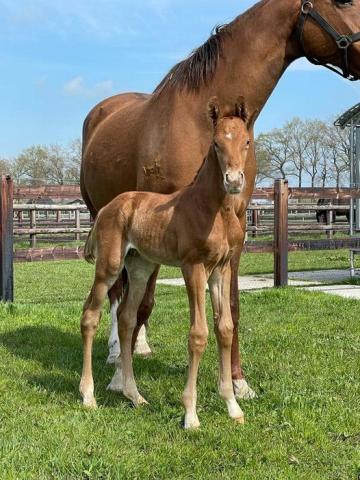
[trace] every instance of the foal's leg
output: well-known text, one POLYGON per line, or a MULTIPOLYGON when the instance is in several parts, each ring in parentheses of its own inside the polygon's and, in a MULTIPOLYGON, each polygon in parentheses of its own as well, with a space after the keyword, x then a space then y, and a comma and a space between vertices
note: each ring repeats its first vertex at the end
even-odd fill
MULTIPOLYGON (((231 310, 231 314, 234 326, 233 331, 233 336, 231 354, 231 361, 233 386, 236 397, 240 399, 251 399, 256 397, 256 393, 251 389, 246 380, 241 366, 241 361, 239 349, 239 339, 238 335, 239 319, 239 297, 238 274, 241 252, 243 247, 242 243, 238 250, 231 259, 231 291, 230 296, 231 310)), ((241 221, 245 232, 246 225, 242 218, 241 221)))
POLYGON ((190 319, 191 325, 188 342, 189 358, 189 365, 188 378, 182 398, 185 409, 185 418, 184 425, 185 429, 196 428, 200 426, 196 410, 197 398, 197 379, 200 360, 207 343, 208 331, 205 308, 206 273, 203 264, 197 265, 186 265, 182 267, 182 271, 186 285, 189 300, 190 310, 190 319))
POLYGON ((230 302, 230 292, 231 270, 229 266, 222 270, 219 268, 215 269, 208 281, 209 285, 214 317, 214 326, 218 344, 220 373, 219 374, 219 392, 221 397, 225 400, 230 417, 240 423, 244 423, 244 415, 235 398, 232 382, 231 367, 231 348, 233 337, 233 323, 231 315, 230 302))
POLYGON ((129 277, 128 291, 126 297, 125 302, 120 308, 120 314, 118 319, 121 350, 122 386, 122 391, 124 395, 132 401, 135 406, 145 403, 147 403, 139 393, 136 384, 134 376, 132 360, 132 343, 133 335, 137 322, 137 314, 139 306, 144 296, 149 277, 154 271, 155 265, 147 261, 138 255, 131 254, 127 257, 125 262, 129 277))
POLYGON ((101 314, 101 309, 109 289, 117 277, 109 275, 97 271, 94 283, 88 298, 84 305, 81 323, 81 330, 83 341, 83 370, 79 389, 83 399, 83 405, 90 408, 96 408, 96 401, 94 397, 94 385, 92 373, 92 349, 93 341, 99 322, 101 314))

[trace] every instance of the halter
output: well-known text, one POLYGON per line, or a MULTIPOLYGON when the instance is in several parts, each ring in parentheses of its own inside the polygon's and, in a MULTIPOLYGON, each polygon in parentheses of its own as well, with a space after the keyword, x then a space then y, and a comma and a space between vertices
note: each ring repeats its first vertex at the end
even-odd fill
POLYGON ((314 7, 312 2, 307 0, 302 0, 301 12, 297 29, 300 42, 304 53, 308 61, 316 65, 321 65, 344 77, 352 81, 359 80, 360 77, 350 74, 349 69, 349 64, 348 53, 349 47, 360 40, 360 32, 348 35, 339 34, 334 27, 329 24, 314 7), (309 17, 323 29, 335 42, 340 52, 342 63, 342 71, 338 69, 330 64, 324 64, 318 59, 307 54, 304 44, 304 30, 306 22, 309 17))

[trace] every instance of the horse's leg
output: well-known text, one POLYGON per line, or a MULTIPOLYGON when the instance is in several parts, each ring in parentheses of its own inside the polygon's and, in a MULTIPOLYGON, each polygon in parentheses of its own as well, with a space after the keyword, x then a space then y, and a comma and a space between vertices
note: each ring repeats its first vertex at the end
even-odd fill
MULTIPOLYGON (((118 309, 120 301, 126 287, 127 278, 123 271, 119 278, 109 292, 110 309, 111 317, 111 330, 108 343, 109 353, 107 360, 108 364, 116 363, 116 360, 120 354, 120 343, 118 335, 118 309)), ((134 349, 135 354, 145 357, 151 355, 151 350, 146 337, 146 329, 145 325, 151 313, 153 301, 154 288, 151 288, 148 294, 148 288, 143 301, 139 309, 138 316, 139 322, 138 320, 139 327, 134 335, 134 341, 136 341, 134 349)), ((156 282, 156 278, 155 276, 154 286, 156 282)))
MULTIPOLYGON (((241 367, 241 361, 239 347, 239 338, 238 334, 239 322, 239 295, 238 276, 240 257, 243 246, 243 242, 231 259, 231 285, 230 296, 231 314, 234 326, 231 353, 231 367, 234 391, 237 398, 242 399, 251 399, 256 397, 256 393, 251 388, 244 377, 243 371, 241 367)), ((245 216, 240 219, 244 233, 246 230, 246 218, 245 216)))
POLYGON ((135 407, 146 402, 139 393, 136 384, 134 376, 132 360, 132 342, 133 334, 137 321, 137 311, 145 293, 148 280, 153 271, 155 266, 138 255, 128 255, 125 262, 129 277, 129 283, 127 295, 124 303, 120 310, 120 314, 118 319, 120 343, 121 347, 121 362, 123 386, 122 387, 123 394, 132 401, 135 407))
POLYGON ((134 331, 133 339, 134 353, 139 354, 143 356, 148 356, 151 354, 151 350, 147 342, 146 337, 146 326, 154 305, 154 297, 156 285, 156 282, 160 267, 160 265, 157 265, 151 275, 148 281, 145 294, 139 307, 137 314, 137 324, 134 331))
MULTIPOLYGON (((132 348, 134 352, 139 354, 139 350, 141 351, 140 355, 147 357, 151 352, 150 347, 140 337, 142 330, 144 337, 146 334, 145 325, 151 313, 154 303, 154 295, 156 284, 156 280, 160 266, 156 266, 148 281, 145 294, 139 307, 137 314, 137 324, 135 327, 132 340, 132 348), (140 341, 140 346, 137 348, 139 344, 140 341)), ((115 360, 115 372, 110 383, 107 388, 108 390, 116 392, 122 392, 122 388, 123 384, 122 381, 121 358, 118 356, 115 360)), ((118 323, 118 318, 121 313, 122 307, 126 302, 126 298, 128 290, 126 286, 125 290, 123 300, 118 309, 116 320, 116 327, 118 323)), ((118 333, 116 333, 117 337, 118 339, 118 333)))
POLYGON ((186 265, 182 267, 182 271, 186 285, 189 300, 190 312, 190 322, 191 324, 188 343, 189 356, 188 379, 183 394, 182 399, 185 409, 185 418, 184 425, 185 429, 196 428, 200 426, 196 410, 197 400, 197 379, 200 360, 207 343, 208 331, 205 308, 205 298, 206 274, 203 264, 197 265, 186 265))
POLYGON ((234 328, 231 314, 230 301, 230 293, 231 271, 230 264, 222 272, 219 268, 215 269, 208 281, 213 309, 214 321, 214 327, 217 339, 219 354, 219 393, 226 403, 230 417, 240 423, 244 423, 244 415, 235 398, 232 381, 231 364, 231 350, 234 328))
POLYGON ((110 304, 111 326, 111 330, 108 342, 109 354, 107 360, 107 364, 113 364, 120 354, 120 343, 118 335, 117 311, 119 306, 119 302, 123 294, 123 289, 124 287, 122 275, 121 274, 111 289, 109 290, 108 295, 110 304))
POLYGON ((79 389, 83 399, 83 405, 90 408, 96 408, 96 401, 94 397, 94 385, 92 371, 92 349, 93 341, 100 319, 101 313, 101 309, 109 289, 117 278, 110 274, 102 274, 97 270, 95 280, 89 296, 84 305, 81 321, 81 330, 83 341, 83 370, 79 389))

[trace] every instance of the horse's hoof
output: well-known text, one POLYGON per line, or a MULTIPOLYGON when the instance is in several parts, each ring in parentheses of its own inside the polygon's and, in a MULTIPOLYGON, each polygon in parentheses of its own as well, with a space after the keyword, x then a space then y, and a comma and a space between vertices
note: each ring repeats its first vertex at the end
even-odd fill
POLYGON ((240 379, 242 380, 233 380, 233 386, 235 397, 238 399, 247 400, 256 398, 257 396, 254 390, 252 390, 245 379, 240 379))
POLYGON ((120 353, 121 352, 110 352, 107 358, 106 363, 107 364, 113 364, 115 363, 117 358, 119 357, 120 353))
POLYGON ((152 352, 150 348, 147 344, 137 344, 135 345, 134 354, 146 358, 151 356, 152 354, 152 352))
POLYGON ((118 393, 121 393, 122 391, 122 384, 116 381, 112 380, 108 386, 107 385, 107 390, 110 391, 118 393))

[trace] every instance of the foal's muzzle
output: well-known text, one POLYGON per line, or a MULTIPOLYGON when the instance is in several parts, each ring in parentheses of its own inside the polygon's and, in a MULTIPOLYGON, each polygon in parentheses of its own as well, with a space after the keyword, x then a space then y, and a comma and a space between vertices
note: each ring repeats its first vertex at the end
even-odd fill
POLYGON ((227 171, 224 176, 224 186, 227 193, 234 195, 241 193, 244 189, 246 184, 244 172, 240 171, 233 172, 231 171, 227 171))

